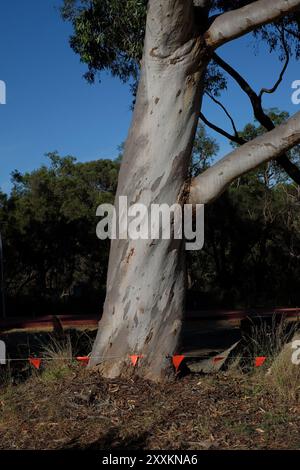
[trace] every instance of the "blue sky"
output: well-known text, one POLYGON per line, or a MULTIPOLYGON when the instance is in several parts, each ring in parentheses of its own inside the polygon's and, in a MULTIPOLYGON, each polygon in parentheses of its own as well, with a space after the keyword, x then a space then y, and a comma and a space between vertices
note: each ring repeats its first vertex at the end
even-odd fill
MULTIPOLYGON (((91 86, 82 78, 85 68, 70 48, 68 40, 71 31, 70 26, 60 19, 58 9, 62 0, 0 0, 0 79, 7 83, 7 105, 0 105, 0 187, 4 192, 10 189, 10 174, 15 168, 23 172, 33 169, 46 162, 45 153, 56 150, 62 155, 71 154, 84 161, 100 158, 112 158, 118 155, 118 145, 125 140, 131 117, 130 106, 131 102, 130 87, 103 73, 101 82, 91 86)), ((281 66, 275 55, 270 54, 264 45, 260 45, 257 56, 251 38, 246 37, 225 46, 219 50, 220 55, 242 72, 256 89, 272 86, 280 70, 281 66)), ((277 93, 265 99, 265 107, 278 107, 293 113, 299 110, 291 101, 291 83, 300 78, 300 70, 297 62, 292 60, 283 83, 277 93)), ((224 104, 228 106, 240 127, 252 119, 251 111, 246 97, 241 93, 236 85, 232 84, 222 98, 224 104)), ((207 117, 230 130, 227 120, 219 110, 205 99, 203 109, 207 117)), ((221 147, 221 155, 230 148, 226 141, 218 137, 221 147)))

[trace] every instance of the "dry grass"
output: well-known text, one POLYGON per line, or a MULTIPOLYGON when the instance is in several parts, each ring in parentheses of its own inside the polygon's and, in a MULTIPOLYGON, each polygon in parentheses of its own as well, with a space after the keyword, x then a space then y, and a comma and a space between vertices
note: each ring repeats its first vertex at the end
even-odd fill
POLYGON ((92 350, 93 338, 94 334, 86 331, 69 330, 63 331, 59 334, 39 332, 35 334, 11 333, 2 337, 8 345, 7 349, 11 352, 9 358, 21 358, 16 362, 8 362, 5 367, 0 367, 0 387, 5 385, 22 383, 32 375, 48 380, 57 379, 69 373, 70 368, 75 362, 74 357, 87 355, 92 350), (36 372, 28 362, 29 357, 43 358, 42 363, 41 371, 36 372))
POLYGON ((76 352, 73 347, 70 335, 67 336, 58 340, 55 336, 50 336, 50 341, 42 346, 41 355, 44 359, 43 360, 43 371, 40 379, 47 381, 57 380, 69 374, 71 370, 71 366, 73 365, 76 352))
POLYGON ((245 337, 247 345, 245 349, 245 353, 252 357, 259 356, 265 356, 268 358, 262 368, 254 368, 252 363, 252 374, 268 389, 270 393, 285 401, 298 402, 300 395, 300 366, 292 364, 292 358, 293 350, 291 346, 291 342, 299 333, 299 323, 291 324, 283 318, 278 322, 274 316, 269 324, 262 321, 258 324, 252 326, 250 334, 245 337))
POLYGON ((0 449, 100 449, 104 448, 125 449, 295 449, 300 447, 299 427, 300 423, 300 402, 283 400, 268 390, 262 382, 252 375, 221 373, 212 377, 190 376, 162 385, 149 383, 136 378, 129 380, 103 380, 95 373, 76 365, 70 367, 70 373, 61 378, 49 381, 39 377, 33 377, 25 383, 15 387, 9 387, 0 394, 0 449))
POLYGON ((244 335, 244 341, 247 345, 245 352, 253 356, 267 356, 270 363, 274 360, 282 350, 286 344, 290 342, 292 338, 300 328, 299 322, 291 324, 282 316, 279 320, 275 314, 268 323, 265 319, 260 319, 259 323, 252 323, 249 333, 244 335))
POLYGON ((269 335, 265 340, 261 331, 257 330, 253 340, 258 355, 273 354, 267 368, 252 369, 246 372, 238 367, 212 376, 192 375, 162 385, 150 383, 133 376, 128 380, 103 380, 96 371, 90 371, 72 361, 75 346, 71 339, 52 340, 44 347, 43 354, 48 358, 43 369, 35 372, 25 382, 15 386, 8 380, 6 386, 0 389, 0 449, 183 449, 300 449, 300 398, 299 394, 300 366, 294 366, 291 362, 291 351, 287 345, 279 355, 279 348, 289 337, 283 328, 280 335, 274 330, 275 345, 271 344, 269 335))
POLYGON ((291 359, 293 351, 290 344, 287 344, 282 351, 277 357, 275 357, 267 375, 267 380, 273 393, 278 394, 283 399, 293 401, 300 401, 300 366, 293 364, 291 359))

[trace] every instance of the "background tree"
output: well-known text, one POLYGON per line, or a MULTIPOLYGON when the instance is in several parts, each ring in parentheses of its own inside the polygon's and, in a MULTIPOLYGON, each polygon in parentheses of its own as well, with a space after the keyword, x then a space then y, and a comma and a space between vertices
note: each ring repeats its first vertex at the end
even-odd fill
MULTIPOLYGON (((223 195, 206 209, 205 244, 203 251, 190 254, 188 264, 191 283, 189 296, 189 309, 220 307, 273 307, 277 305, 299 305, 297 276, 299 271, 299 235, 297 231, 299 226, 299 187, 293 183, 284 170, 272 161, 245 175, 231 185, 223 195)), ((265 128, 258 123, 248 123, 237 135, 244 141, 249 141, 266 132, 265 128)), ((265 112, 277 126, 289 117, 287 112, 273 109, 265 112)), ((288 156, 291 161, 298 164, 300 156, 299 147, 295 147, 288 156)), ((195 148, 206 148, 206 143, 196 138, 195 148)), ((212 164, 217 154, 208 162, 212 164)), ((202 159, 200 151, 198 158, 202 159)), ((238 145, 233 143, 234 148, 238 145)))
POLYGON ((194 143, 192 153, 192 159, 190 172, 192 177, 194 177, 198 175, 207 168, 209 167, 213 159, 216 158, 219 151, 219 146, 216 140, 207 134, 206 129, 204 125, 200 123, 197 129, 194 143))
POLYGON ((119 163, 109 160, 102 160, 85 163, 77 163, 74 157, 60 157, 54 152, 47 155, 50 160, 50 167, 44 166, 30 173, 21 174, 15 170, 13 177, 13 187, 10 196, 0 195, 0 222, 4 239, 5 259, 6 289, 9 300, 9 311, 18 314, 44 314, 48 311, 69 311, 81 313, 90 309, 99 310, 105 293, 105 283, 108 254, 108 243, 102 243, 95 237, 96 215, 96 207, 103 202, 113 202, 116 186, 119 163))
MULTIPOLYGON (((44 315, 48 313, 100 313, 104 299, 109 244, 96 241, 95 236, 95 210, 99 201, 113 201, 116 188, 119 164, 108 160, 82 164, 78 164, 73 157, 63 158, 53 153, 48 155, 50 164, 25 175, 14 172, 14 189, 10 195, 0 193, 0 225, 4 240, 4 247, 8 310, 9 316, 32 315, 44 315)), ((188 311, 220 307, 237 308, 280 305, 289 306, 300 305, 300 296, 298 286, 300 271, 299 195, 297 188, 275 164, 271 169, 262 167, 239 179, 214 203, 206 208, 206 233, 204 249, 199 252, 189 253, 187 263, 189 285, 186 302, 188 311)), ((191 171, 191 175, 196 175, 213 164, 218 155, 218 144, 207 133, 206 129, 201 124, 196 134, 191 171)), ((259 125, 250 123, 238 134, 245 138, 252 138, 262 131, 259 125)), ((288 117, 285 112, 275 111, 280 120, 288 117)), ((296 162, 299 158, 299 151, 295 149, 291 158, 296 162)))

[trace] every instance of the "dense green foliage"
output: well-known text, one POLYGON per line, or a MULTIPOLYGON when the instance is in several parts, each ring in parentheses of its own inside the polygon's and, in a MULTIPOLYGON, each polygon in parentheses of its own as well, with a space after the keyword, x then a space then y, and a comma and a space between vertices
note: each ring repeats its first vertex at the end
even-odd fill
POLYGON ((146 11, 147 0, 125 0, 120 4, 120 0, 106 0, 96 1, 84 0, 80 1, 74 0, 65 0, 62 12, 63 18, 72 22, 74 33, 70 40, 70 44, 73 50, 80 55, 82 62, 88 65, 88 72, 84 75, 88 81, 93 82, 97 71, 110 70, 113 76, 118 76, 121 80, 126 81, 132 77, 135 84, 139 73, 139 63, 142 53, 145 29, 146 11))
MULTIPOLYGON (((116 189, 119 161, 101 160, 80 164, 72 157, 61 158, 56 153, 48 154, 49 164, 29 173, 22 174, 13 172, 13 188, 10 196, 0 193, 0 225, 4 243, 6 288, 10 315, 23 313, 32 314, 60 312, 99 312, 105 295, 106 272, 108 259, 109 243, 97 240, 95 231, 98 220, 95 215, 97 206, 104 202, 112 202, 116 189)), ((203 251, 188 254, 188 265, 190 290, 188 297, 189 308, 263 306, 281 304, 296 306, 300 304, 299 280, 300 276, 300 239, 299 188, 289 182, 284 175, 272 163, 236 181, 223 196, 206 210, 206 241, 203 251)), ((195 174, 210 165, 218 151, 218 146, 215 140, 208 136, 204 128, 200 125, 194 149, 191 173, 195 174)), ((251 138, 262 131, 258 125, 250 124, 240 133, 245 138, 251 138)), ((273 112, 281 120, 286 114, 273 112)), ((293 158, 299 160, 299 153, 295 149, 293 158)))
POLYGON ((52 309, 52 304, 64 310, 66 307, 76 309, 93 307, 97 304, 99 308, 105 292, 106 272, 109 242, 101 242, 96 238, 95 229, 97 220, 95 215, 97 206, 104 202, 113 202, 117 179, 119 165, 118 161, 102 160, 86 163, 77 163, 73 157, 60 158, 56 153, 48 154, 50 161, 50 167, 44 166, 33 172, 22 174, 13 172, 13 187, 10 197, 0 194, 0 224, 4 243, 6 290, 11 306, 10 310, 20 308, 23 312, 26 305, 34 310, 52 309))
POLYGON ((298 306, 300 301, 299 283, 300 267, 300 226, 299 203, 300 197, 299 188, 288 184, 276 184, 270 188, 255 173, 240 179, 237 183, 233 184, 225 194, 210 207, 206 209, 205 237, 206 241, 202 252, 191 255, 190 270, 191 287, 193 291, 201 293, 203 304, 207 306, 216 305, 224 307, 244 307, 284 305, 298 306))
MULTIPOLYGON (((270 162, 251 172, 233 183, 223 196, 210 207, 206 207, 205 246, 202 252, 190 255, 190 285, 196 296, 201 292, 202 302, 208 305, 217 305, 231 307, 236 306, 299 305, 300 297, 298 278, 300 273, 300 216, 299 212, 300 196, 299 186, 291 183, 286 174, 275 162, 270 162)), ((203 129, 198 136, 194 149, 194 160, 201 164, 209 165, 217 148, 211 139, 203 138, 203 129), (202 148, 210 150, 205 157, 201 152, 202 148)), ((246 142, 266 132, 264 128, 256 123, 248 123, 239 134, 246 142)), ((277 126, 288 117, 288 113, 272 109, 267 114, 277 126)), ((300 160, 300 147, 295 147, 290 153, 291 160, 298 164, 300 160)))
MULTIPOLYGON (((131 80, 133 91, 135 91, 139 74, 140 64, 142 57, 147 8, 147 0, 93 0, 63 0, 61 11, 63 19, 72 23, 73 33, 70 39, 70 46, 80 57, 81 61, 86 64, 88 69, 85 75, 88 81, 94 82, 97 74, 106 71, 111 72, 113 76, 117 76, 123 81, 131 80)), ((287 47, 299 57, 300 50, 299 17, 294 13, 274 24, 261 27, 254 31, 254 35, 258 38, 258 42, 267 41, 271 51, 278 50, 280 59, 285 58, 285 51, 282 44, 282 27, 284 27, 287 47)), ((206 80, 206 89, 215 94, 226 87, 226 80, 220 69, 212 61, 209 65, 206 80)), ((254 0, 213 0, 212 4, 211 15, 218 14, 252 3, 254 0)), ((199 20, 199 29, 201 26, 201 20, 199 20)))

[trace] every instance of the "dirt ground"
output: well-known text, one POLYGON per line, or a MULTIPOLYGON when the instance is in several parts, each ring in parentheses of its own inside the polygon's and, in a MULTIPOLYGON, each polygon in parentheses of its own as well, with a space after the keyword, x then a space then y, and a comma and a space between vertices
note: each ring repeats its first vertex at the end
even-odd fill
POLYGON ((0 389, 0 449, 171 449, 190 450, 205 449, 300 449, 300 402, 288 401, 271 392, 259 374, 242 374, 235 372, 223 372, 213 376, 190 375, 163 385, 149 383, 134 377, 128 380, 104 380, 95 372, 89 371, 80 366, 74 366, 63 371, 45 374, 35 374, 23 384, 0 389))

